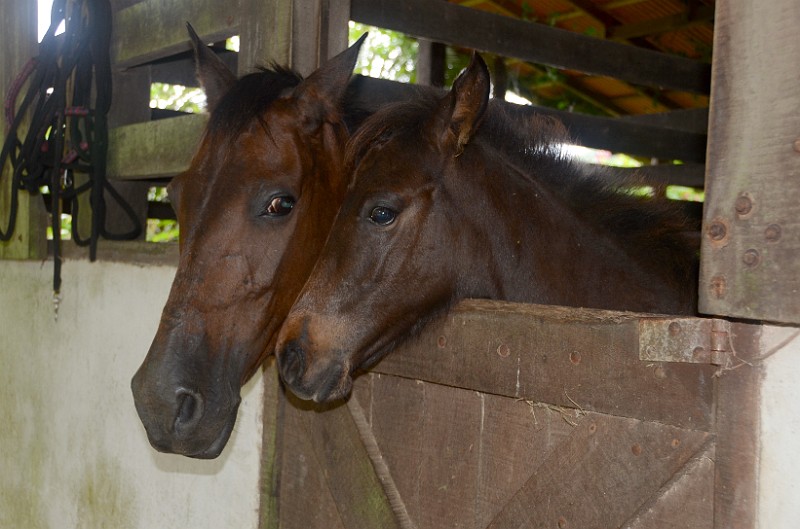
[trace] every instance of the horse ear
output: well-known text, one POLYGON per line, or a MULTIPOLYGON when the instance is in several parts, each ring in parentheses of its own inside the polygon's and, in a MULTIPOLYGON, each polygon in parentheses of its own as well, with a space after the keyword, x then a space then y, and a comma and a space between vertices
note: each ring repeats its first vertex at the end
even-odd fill
POLYGON ((312 126, 316 127, 324 120, 327 113, 334 112, 339 108, 345 93, 356 63, 360 49, 369 33, 364 33, 354 44, 325 63, 298 85, 293 94, 298 100, 304 103, 303 107, 307 110, 305 117, 312 126))
POLYGON ((212 111, 222 97, 236 81, 236 76, 209 47, 202 42, 191 25, 187 22, 187 28, 193 49, 196 68, 196 75, 206 95, 208 111, 212 111))
POLYGON ((459 156, 463 151, 464 147, 475 134, 483 118, 488 105, 490 89, 490 80, 488 68, 479 54, 473 53, 470 63, 466 69, 456 79, 451 90, 444 100, 437 117, 442 127, 439 133, 439 141, 442 147, 454 150, 455 156, 459 156))

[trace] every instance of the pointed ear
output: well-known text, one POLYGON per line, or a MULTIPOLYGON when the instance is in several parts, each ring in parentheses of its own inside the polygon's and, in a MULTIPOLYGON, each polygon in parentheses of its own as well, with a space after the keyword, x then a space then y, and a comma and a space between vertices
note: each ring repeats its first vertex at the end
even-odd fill
POLYGON ((209 47, 202 42, 191 25, 187 22, 187 28, 193 49, 196 68, 196 75, 206 95, 208 112, 213 110, 222 97, 236 81, 236 76, 209 47))
POLYGON ((359 51, 368 34, 366 32, 350 47, 329 60, 298 85, 294 91, 293 96, 300 102, 305 118, 312 127, 316 127, 324 121, 326 115, 336 112, 340 107, 357 60, 359 51))
POLYGON ((452 150, 455 156, 459 156, 463 151, 464 147, 476 133, 483 118, 488 105, 490 89, 490 80, 488 68, 479 54, 473 53, 470 63, 466 69, 456 79, 449 94, 443 99, 435 122, 439 125, 438 138, 441 148, 452 150))

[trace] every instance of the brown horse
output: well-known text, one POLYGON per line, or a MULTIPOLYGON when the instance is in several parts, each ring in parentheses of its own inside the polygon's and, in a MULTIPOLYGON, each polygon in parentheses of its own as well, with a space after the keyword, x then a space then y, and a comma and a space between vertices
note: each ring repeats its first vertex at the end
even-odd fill
POLYGON ((371 365, 434 316, 466 297, 638 311, 694 313, 697 251, 692 245, 691 227, 678 206, 665 199, 643 199, 624 189, 606 187, 602 177, 565 157, 560 146, 568 141, 563 126, 551 119, 511 114, 489 99, 489 73, 478 55, 444 98, 420 93, 415 101, 396 104, 374 114, 359 129, 348 148, 348 165, 354 169, 354 177, 318 262, 281 329, 276 352, 284 383, 298 396, 320 402, 347 396, 355 369, 371 365))
POLYGON ((315 262, 346 189, 348 179, 343 169, 344 150, 349 134, 341 104, 363 39, 304 80, 286 68, 264 69, 239 79, 201 42, 190 28, 199 78, 206 93, 211 114, 204 137, 187 171, 174 178, 168 189, 181 227, 179 266, 158 330, 145 360, 131 381, 135 404, 152 445, 158 450, 202 458, 215 458, 225 446, 235 422, 240 389, 273 350, 275 334, 315 262))

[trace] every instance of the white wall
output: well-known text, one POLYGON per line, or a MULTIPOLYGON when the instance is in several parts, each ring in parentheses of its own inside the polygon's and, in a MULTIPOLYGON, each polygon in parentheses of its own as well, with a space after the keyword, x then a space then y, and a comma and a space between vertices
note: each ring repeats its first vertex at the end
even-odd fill
POLYGON ((789 528, 800 527, 800 339, 799 328, 764 326, 762 337, 762 351, 769 356, 764 360, 765 376, 761 389, 760 434, 758 520, 760 528, 789 528))
POLYGON ((147 267, 115 263, 75 261, 65 262, 58 322, 54 321, 51 285, 52 263, 0 261, 0 528, 111 528, 115 529, 138 528, 257 528, 263 384, 259 375, 244 388, 236 430, 221 457, 207 462, 157 453, 149 445, 133 405, 129 382, 145 355, 154 334, 174 273, 174 267, 147 267))

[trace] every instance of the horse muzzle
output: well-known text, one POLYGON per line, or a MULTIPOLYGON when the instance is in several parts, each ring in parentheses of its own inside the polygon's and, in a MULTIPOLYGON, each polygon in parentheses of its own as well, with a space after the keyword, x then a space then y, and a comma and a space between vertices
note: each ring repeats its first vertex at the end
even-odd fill
POLYGON ((333 358, 325 361, 319 361, 309 364, 306 350, 298 340, 291 340, 277 350, 276 354, 280 375, 287 388, 298 397, 305 400, 312 400, 318 403, 324 403, 342 399, 348 396, 352 388, 352 379, 349 368, 346 364, 333 358))
POLYGON ((131 384, 136 410, 144 426, 150 443, 156 450, 167 453, 173 453, 195 458, 207 459, 216 458, 222 451, 230 437, 236 418, 240 399, 238 395, 217 402, 211 401, 202 392, 184 385, 178 384, 172 389, 161 383, 149 384, 146 372, 140 369, 133 378, 131 384))

